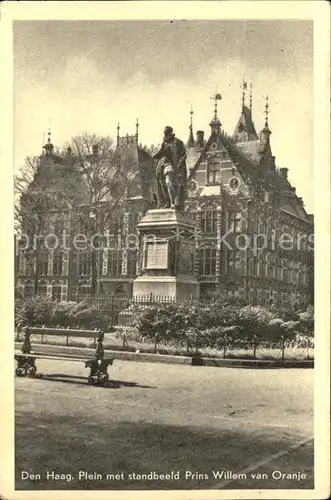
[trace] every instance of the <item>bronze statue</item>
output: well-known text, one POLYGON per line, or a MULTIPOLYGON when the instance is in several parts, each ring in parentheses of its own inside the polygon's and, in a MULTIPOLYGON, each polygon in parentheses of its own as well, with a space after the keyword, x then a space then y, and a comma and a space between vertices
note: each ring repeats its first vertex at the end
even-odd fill
POLYGON ((184 209, 185 192, 187 176, 186 161, 186 152, 185 147, 182 141, 176 138, 172 127, 168 126, 164 128, 164 137, 160 150, 152 157, 158 161, 156 169, 157 193, 157 200, 158 208, 172 208, 182 210, 184 209))

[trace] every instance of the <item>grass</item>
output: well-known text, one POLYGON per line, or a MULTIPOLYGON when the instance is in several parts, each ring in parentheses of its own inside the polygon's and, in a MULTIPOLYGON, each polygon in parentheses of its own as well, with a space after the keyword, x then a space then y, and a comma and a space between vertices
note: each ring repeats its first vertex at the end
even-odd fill
MULTIPOLYGON (((138 350, 142 353, 154 353, 184 356, 189 356, 194 355, 195 349, 188 352, 186 348, 180 348, 173 346, 159 344, 156 350, 152 342, 130 340, 124 346, 122 335, 114 333, 106 333, 104 344, 105 349, 131 352, 135 352, 138 350)), ((251 359, 280 360, 282 354, 280 349, 273 348, 257 347, 256 352, 256 359, 253 355, 253 349, 244 349, 240 348, 232 349, 227 349, 225 357, 229 359, 251 359)), ((67 343, 67 339, 66 335, 57 337, 44 335, 43 344, 58 345, 68 345, 76 347, 84 347, 95 348, 95 342, 88 339, 81 339, 69 338, 67 343)), ((299 360, 314 359, 314 348, 309 348, 309 359, 307 348, 295 347, 286 347, 284 354, 286 360, 299 360)), ((202 348, 198 350, 202 357, 217 358, 224 358, 224 351, 211 348, 202 348)), ((37 344, 41 343, 41 337, 32 335, 31 342, 37 344)))

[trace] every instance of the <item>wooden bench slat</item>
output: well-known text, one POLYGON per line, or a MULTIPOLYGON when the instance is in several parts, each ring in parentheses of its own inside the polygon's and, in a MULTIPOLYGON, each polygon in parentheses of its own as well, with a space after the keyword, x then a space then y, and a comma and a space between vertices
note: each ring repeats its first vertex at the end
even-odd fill
POLYGON ((32 328, 27 329, 31 335, 56 336, 72 337, 83 338, 98 338, 100 334, 100 331, 86 330, 76 330, 56 329, 38 328, 34 329, 32 328))
MULTIPOLYGON (((19 353, 15 353, 15 356, 20 356, 24 357, 37 358, 47 359, 60 360, 79 361, 92 360, 96 358, 90 357, 83 357, 75 356, 77 357, 72 356, 72 357, 64 355, 51 355, 39 353, 32 353, 24 354, 21 352, 17 352, 19 353)), ((114 360, 114 358, 103 358, 104 361, 114 360)))

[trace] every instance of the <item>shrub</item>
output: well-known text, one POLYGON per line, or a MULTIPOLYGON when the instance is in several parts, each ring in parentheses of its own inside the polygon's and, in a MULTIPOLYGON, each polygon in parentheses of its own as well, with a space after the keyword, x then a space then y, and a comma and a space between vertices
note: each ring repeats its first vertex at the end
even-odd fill
POLYGON ((302 312, 298 314, 299 318, 299 323, 298 328, 300 332, 310 336, 314 336, 314 309, 312 306, 308 306, 306 310, 307 311, 302 312))
POLYGON ((70 310, 69 316, 71 325, 75 325, 80 328, 95 329, 93 328, 107 329, 110 323, 110 319, 107 314, 100 310, 94 305, 91 306, 89 302, 83 301, 78 303, 74 303, 70 310))
POLYGON ((131 321, 131 326, 137 329, 140 335, 144 338, 151 339, 158 343, 174 340, 178 337, 182 337, 189 325, 188 318, 183 309, 175 304, 168 304, 155 305, 145 308, 139 305, 134 309, 131 321))
POLYGON ((70 313, 75 304, 74 302, 55 302, 53 305, 51 322, 52 326, 56 326, 60 325, 61 327, 65 327, 72 326, 70 313))
POLYGON ((242 334, 250 338, 256 336, 262 339, 267 339, 269 336, 270 328, 270 324, 272 320, 277 319, 275 314, 260 306, 245 306, 240 309, 238 317, 238 325, 241 329, 242 334))
POLYGON ((23 301, 19 305, 15 310, 15 322, 21 322, 24 324, 33 326, 42 325, 51 325, 52 307, 53 303, 51 299, 47 297, 38 297, 35 299, 30 299, 23 301))
POLYGON ((61 302, 53 301, 47 297, 36 297, 38 298, 26 300, 15 307, 15 323, 21 322, 25 325, 36 326, 40 326, 44 325, 49 327, 53 326, 64 327, 64 328, 69 326, 73 327, 88 328, 92 329, 96 328, 107 329, 110 319, 107 314, 86 302, 75 303, 73 302, 61 302))
POLYGON ((287 338, 290 334, 290 332, 285 329, 284 325, 284 321, 280 318, 274 318, 269 321, 269 322, 266 329, 264 337, 267 341, 268 340, 275 342, 280 341, 281 337, 284 337, 284 333, 286 332, 287 334, 287 338))

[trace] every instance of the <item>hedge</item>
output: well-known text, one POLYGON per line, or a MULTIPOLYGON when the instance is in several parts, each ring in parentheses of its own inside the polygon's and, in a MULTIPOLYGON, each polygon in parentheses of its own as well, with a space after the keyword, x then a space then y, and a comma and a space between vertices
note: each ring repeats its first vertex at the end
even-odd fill
POLYGON ((111 321, 107 314, 89 303, 83 301, 78 303, 72 302, 62 302, 54 301, 46 297, 36 297, 38 298, 22 301, 16 300, 15 307, 15 322, 24 325, 54 327, 73 327, 89 329, 99 328, 104 329, 108 329, 111 321))

